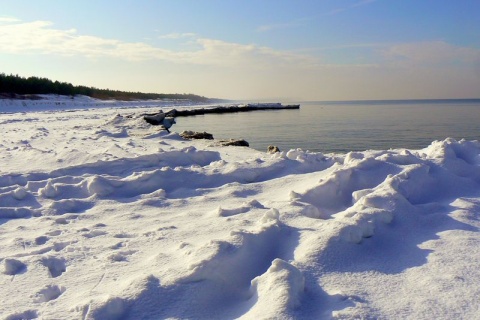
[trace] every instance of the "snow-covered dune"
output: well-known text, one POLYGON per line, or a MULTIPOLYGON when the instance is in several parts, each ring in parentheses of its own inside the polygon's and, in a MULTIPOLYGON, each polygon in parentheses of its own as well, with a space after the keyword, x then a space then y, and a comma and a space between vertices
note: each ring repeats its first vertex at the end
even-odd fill
POLYGON ((270 154, 243 147, 220 147, 210 140, 186 141, 177 133, 160 132, 132 114, 132 110, 106 109, 18 113, 0 115, 0 296, 0 319, 235 319, 472 319, 480 317, 480 233, 480 143, 476 141, 435 141, 426 149, 352 152, 345 154, 325 154, 296 150, 270 154))
POLYGON ((81 95, 71 96, 55 95, 49 94, 47 95, 37 95, 40 99, 36 100, 28 99, 0 99, 0 113, 24 112, 58 110, 71 110, 101 108, 109 108, 148 107, 171 106, 178 106, 195 105, 194 102, 183 100, 168 99, 129 101, 107 100, 101 100, 81 95))

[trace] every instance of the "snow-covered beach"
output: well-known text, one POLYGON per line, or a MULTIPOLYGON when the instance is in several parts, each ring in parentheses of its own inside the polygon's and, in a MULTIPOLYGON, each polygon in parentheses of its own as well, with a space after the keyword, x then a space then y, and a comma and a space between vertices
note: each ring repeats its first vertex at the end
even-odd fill
POLYGON ((332 319, 474 319, 480 317, 478 298, 480 291, 480 142, 450 140, 436 141, 422 150, 372 150, 339 154, 323 154, 294 149, 271 154, 244 147, 222 147, 209 140, 185 141, 172 126, 171 134, 149 125, 135 115, 146 109, 127 109, 135 103, 120 105, 72 105, 65 101, 66 111, 49 110, 59 107, 46 102, 41 113, 27 103, 3 100, 0 118, 1 129, 0 146, 0 318, 10 319, 332 319))

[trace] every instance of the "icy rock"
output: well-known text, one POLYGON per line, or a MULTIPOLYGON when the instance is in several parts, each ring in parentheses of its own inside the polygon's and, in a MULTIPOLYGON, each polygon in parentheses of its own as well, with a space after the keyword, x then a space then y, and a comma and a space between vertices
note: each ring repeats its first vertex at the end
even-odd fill
POLYGON ((160 112, 156 114, 152 115, 146 115, 144 116, 144 120, 148 123, 152 125, 161 125, 166 116, 167 115, 160 110, 160 112))
POLYGON ((214 139, 212 134, 205 132, 184 131, 183 131, 184 132, 180 133, 180 136, 186 139, 203 139, 212 140, 214 139))
POLYGON ((267 152, 271 154, 278 153, 280 152, 280 150, 277 146, 272 145, 268 146, 267 151, 267 152))
POLYGON ((219 141, 220 145, 225 146, 240 146, 249 147, 249 143, 246 141, 242 139, 232 139, 228 140, 221 140, 219 141))

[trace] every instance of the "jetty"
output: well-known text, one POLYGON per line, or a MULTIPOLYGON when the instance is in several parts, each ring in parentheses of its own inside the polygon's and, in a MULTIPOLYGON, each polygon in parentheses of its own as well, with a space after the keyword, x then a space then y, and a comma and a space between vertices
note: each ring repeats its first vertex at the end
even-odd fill
POLYGON ((211 114, 233 113, 240 112, 246 112, 264 110, 282 110, 299 109, 301 105, 297 104, 289 105, 284 105, 280 103, 257 103, 253 104, 234 105, 224 106, 216 106, 201 108, 197 108, 177 110, 175 109, 168 111, 166 114, 167 117, 181 117, 211 114))

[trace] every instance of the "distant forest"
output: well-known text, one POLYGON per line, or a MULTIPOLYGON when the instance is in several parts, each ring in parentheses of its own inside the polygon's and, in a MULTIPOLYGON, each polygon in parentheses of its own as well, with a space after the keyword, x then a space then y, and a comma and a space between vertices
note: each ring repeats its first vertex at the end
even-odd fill
POLYGON ((133 100, 166 99, 183 99, 198 102, 211 102, 217 99, 210 99, 205 97, 192 94, 163 94, 135 92, 130 92, 82 86, 75 86, 70 83, 55 81, 46 78, 34 77, 23 78, 17 75, 7 75, 0 72, 0 98, 8 98, 39 99, 38 94, 54 94, 72 96, 79 95, 83 95, 98 99, 106 100, 111 99, 126 101, 133 100))

